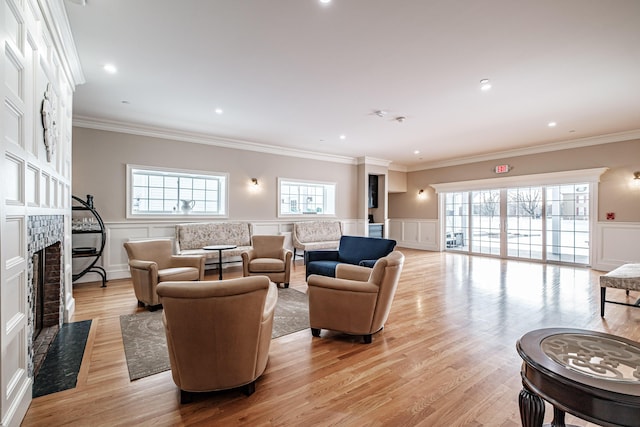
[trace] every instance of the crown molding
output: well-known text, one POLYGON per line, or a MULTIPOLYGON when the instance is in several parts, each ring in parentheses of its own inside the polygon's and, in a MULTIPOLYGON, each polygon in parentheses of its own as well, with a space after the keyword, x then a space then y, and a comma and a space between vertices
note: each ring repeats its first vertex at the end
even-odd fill
POLYGON ((389 160, 376 158, 365 156, 361 157, 358 157, 356 160, 358 165, 363 165, 361 164, 380 166, 388 168, 391 163, 391 161, 389 160))
POLYGON ((240 150, 250 151, 330 162, 353 165, 357 164, 357 159, 352 157, 327 154, 251 142, 219 137, 212 135, 179 131, 165 128, 146 126, 122 122, 102 120, 81 116, 74 116, 72 123, 73 127, 78 127, 137 135, 149 137, 173 140, 240 150))
POLYGON ((81 65, 65 8, 62 0, 36 0, 49 32, 56 51, 61 61, 62 67, 67 78, 74 90, 77 85, 85 83, 85 77, 81 65))
POLYGON ((635 130, 610 134, 564 141, 532 147, 501 151, 488 154, 460 158, 456 159, 427 163, 408 167, 406 171, 411 172, 454 166, 491 160, 503 159, 507 157, 513 157, 584 147, 640 139, 640 130, 635 130))

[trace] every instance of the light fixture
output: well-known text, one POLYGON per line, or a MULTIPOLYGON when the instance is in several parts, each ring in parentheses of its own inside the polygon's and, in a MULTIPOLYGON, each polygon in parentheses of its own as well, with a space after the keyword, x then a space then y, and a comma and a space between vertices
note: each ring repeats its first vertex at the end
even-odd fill
POLYGON ((331 2, 331 0, 319 0, 319 2, 323 4, 327 4, 331 2))
POLYGON ((400 123, 403 123, 406 119, 406 117, 404 116, 399 116, 395 118, 396 121, 400 123))
POLYGON ((387 115, 387 112, 383 110, 377 110, 373 113, 379 117, 383 117, 387 115))
POLYGON ((423 188, 418 191, 418 197, 421 201, 422 200, 426 199, 427 195, 423 188))
POLYGON ((486 91, 490 90, 492 86, 488 79, 484 79, 480 80, 480 88, 482 91, 486 91))
POLYGON ((105 64, 103 68, 107 73, 112 74, 113 74, 117 73, 117 68, 112 64, 105 64))
POLYGON ((633 173, 634 177, 634 180, 639 180, 640 182, 640 171, 637 171, 633 173))
POLYGON ((215 113, 219 115, 223 114, 224 110, 223 112, 223 109, 219 108, 216 108, 214 111, 215 113))
POLYGON ((259 183, 257 178, 252 178, 250 179, 249 190, 252 192, 258 192, 259 190, 259 183))
POLYGON ((413 152, 415 155, 420 154, 420 151, 418 150, 414 150, 414 152, 413 152))
POLYGON ((338 137, 342 140, 345 140, 346 139, 346 135, 343 134, 338 137))
POLYGON ((636 189, 640 189, 640 171, 633 172, 633 174, 634 177, 632 181, 632 187, 636 189))
POLYGON ((548 125, 548 127, 556 127, 557 125, 557 123, 552 121, 553 122, 549 122, 548 125))

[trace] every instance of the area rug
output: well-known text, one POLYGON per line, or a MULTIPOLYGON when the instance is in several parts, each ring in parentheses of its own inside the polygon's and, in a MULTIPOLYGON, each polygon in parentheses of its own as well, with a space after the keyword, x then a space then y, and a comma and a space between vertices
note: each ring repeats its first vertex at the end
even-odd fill
POLYGON ((43 362, 35 378, 32 393, 33 398, 69 389, 75 388, 92 320, 85 321, 63 324, 50 346, 43 362))
MULTIPOLYGON (((162 322, 162 310, 152 312, 142 312, 134 314, 120 316, 120 321, 126 358, 129 372, 130 380, 134 380, 169 370, 170 366, 164 329, 162 322)), ((305 329, 309 327, 307 295, 292 288, 278 288, 278 300, 275 311, 272 339, 305 329)))

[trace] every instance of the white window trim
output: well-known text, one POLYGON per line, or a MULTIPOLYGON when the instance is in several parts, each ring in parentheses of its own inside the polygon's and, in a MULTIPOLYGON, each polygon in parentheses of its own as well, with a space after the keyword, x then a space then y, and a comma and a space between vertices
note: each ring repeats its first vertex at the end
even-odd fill
POLYGON ((323 213, 291 214, 281 213, 281 189, 282 181, 305 184, 332 185, 334 186, 334 204, 337 212, 337 183, 333 182, 296 179, 281 177, 277 177, 277 214, 278 218, 292 218, 296 219, 303 218, 310 220, 314 218, 335 218, 337 213, 329 214, 323 213))
POLYGON ((576 170, 548 173, 501 177, 475 180, 433 184, 429 185, 435 189, 437 193, 498 189, 511 187, 553 185, 560 185, 569 183, 580 182, 598 183, 602 174, 608 170, 608 168, 594 168, 592 169, 576 170))
POLYGON ((190 218, 201 219, 207 218, 224 219, 229 218, 229 192, 230 178, 228 173, 209 171, 169 168, 152 166, 126 164, 126 219, 155 219, 166 220, 177 219, 182 220, 190 218), (145 170, 182 174, 187 174, 209 176, 224 176, 226 188, 224 194, 225 213, 220 215, 212 214, 199 214, 197 213, 185 214, 178 212, 174 214, 166 214, 162 215, 154 214, 136 214, 132 213, 131 201, 132 173, 133 169, 140 169, 145 170))

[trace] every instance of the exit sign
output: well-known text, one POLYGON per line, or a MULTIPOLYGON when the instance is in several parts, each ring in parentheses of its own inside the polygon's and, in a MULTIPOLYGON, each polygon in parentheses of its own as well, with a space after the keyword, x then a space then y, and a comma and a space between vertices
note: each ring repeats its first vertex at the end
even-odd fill
POLYGON ((495 167, 495 173, 500 174, 509 172, 510 168, 510 166, 508 165, 499 165, 495 167))

